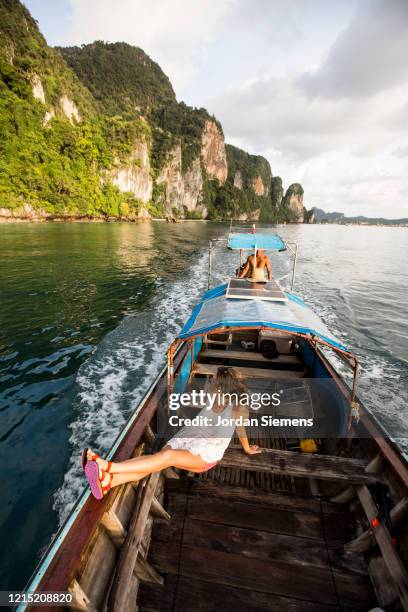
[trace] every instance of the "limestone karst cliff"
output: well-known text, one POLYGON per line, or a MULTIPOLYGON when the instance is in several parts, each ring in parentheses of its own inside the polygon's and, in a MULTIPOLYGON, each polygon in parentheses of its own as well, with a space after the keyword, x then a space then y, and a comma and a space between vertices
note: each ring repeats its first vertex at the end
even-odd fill
POLYGON ((289 186, 282 201, 282 207, 285 208, 289 216, 288 221, 296 223, 304 223, 304 208, 303 199, 304 191, 302 187, 299 183, 295 183, 289 186))
POLYGON ((278 176, 272 178, 271 187, 271 195, 272 205, 275 210, 279 211, 281 207, 284 193, 282 178, 278 176))
POLYGON ((226 144, 228 171, 227 179, 223 187, 219 189, 213 200, 215 212, 222 211, 226 216, 242 220, 255 220, 272 221, 274 213, 271 198, 271 188, 272 174, 270 164, 264 157, 250 154, 234 146, 226 144))
POLYGON ((226 181, 228 173, 228 169, 225 145, 223 135, 215 122, 207 119, 202 135, 202 141, 201 156, 204 168, 209 179, 216 179, 220 185, 224 185, 226 181))
POLYGON ((108 176, 111 183, 124 193, 131 192, 145 204, 151 200, 153 188, 153 182, 151 174, 149 150, 146 140, 141 139, 135 142, 131 151, 124 162, 117 158, 114 161, 113 166, 108 176))
POLYGON ((83 216, 131 219, 170 216, 188 218, 290 220, 284 211, 293 211, 293 219, 300 220, 300 193, 293 190, 283 198, 280 194, 278 177, 274 177, 267 159, 226 144, 221 124, 203 108, 192 108, 177 100, 170 81, 158 65, 140 49, 124 43, 107 44, 99 41, 79 47, 53 49, 49 47, 27 9, 17 0, 0 0, 0 119, 4 134, 0 142, 0 217, 9 218, 21 217, 43 219, 58 216, 83 216))
POLYGON ((158 202, 163 205, 165 213, 167 216, 174 215, 180 217, 186 217, 195 212, 198 217, 206 218, 207 214, 206 208, 202 201, 203 177, 200 158, 193 160, 189 169, 183 171, 181 145, 177 144, 170 152, 168 158, 157 179, 157 184, 161 189, 158 198, 158 202))

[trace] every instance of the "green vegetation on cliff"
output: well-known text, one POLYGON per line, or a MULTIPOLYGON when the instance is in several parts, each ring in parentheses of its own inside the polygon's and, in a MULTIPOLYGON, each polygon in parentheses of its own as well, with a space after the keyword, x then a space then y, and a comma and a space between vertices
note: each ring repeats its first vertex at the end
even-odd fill
MULTIPOLYGON (((210 178, 202 157, 204 128, 209 121, 216 123, 223 150, 222 127, 204 108, 193 108, 177 101, 171 83, 160 67, 140 49, 124 43, 109 44, 100 41, 80 47, 53 49, 49 47, 27 9, 17 0, 0 0, 0 204, 0 208, 24 212, 29 207, 57 215, 137 216, 143 207, 154 216, 163 216, 171 204, 161 175, 173 158, 176 145, 181 145, 181 182, 189 169, 200 176, 189 178, 190 183, 203 185, 198 197, 199 210, 207 210, 209 218, 221 219, 244 216, 271 222, 285 218, 282 210, 273 201, 271 168, 265 158, 249 154, 233 146, 226 145, 228 172, 226 183, 210 178), (143 183, 144 205, 135 186, 138 180, 143 183), (123 174, 116 182, 122 190, 113 184, 113 175, 119 171, 123 174), (143 149, 146 161, 134 153, 143 149)), ((202 214, 182 202, 177 204, 179 214, 194 218, 202 214)))
POLYGON ((112 115, 121 114, 148 113, 151 108, 163 106, 176 101, 175 93, 169 80, 156 62, 152 61, 143 50, 125 43, 117 43, 111 44, 98 41, 79 47, 58 48, 67 63, 100 104, 104 112, 112 115))
POLYGON ((83 83, 92 93, 106 114, 128 116, 143 115, 151 125, 153 134, 152 165, 157 176, 163 167, 170 151, 179 142, 182 148, 182 162, 184 171, 190 167, 193 160, 200 156, 201 138, 205 122, 209 119, 216 120, 204 109, 191 108, 182 102, 178 103, 170 81, 158 65, 153 61, 140 49, 125 43, 111 43, 97 42, 79 47, 59 48, 64 58, 83 83))
POLYGON ((220 186, 213 181, 207 181, 204 196, 211 217, 220 219, 235 218, 245 215, 255 220, 270 221, 273 215, 272 204, 270 194, 270 189, 272 177, 271 170, 269 163, 264 157, 250 154, 234 146, 226 144, 226 148, 228 168, 228 178, 224 185, 220 186))
POLYGON ((176 103, 173 102, 163 107, 158 107, 151 110, 149 116, 153 129, 153 143, 152 158, 154 167, 157 173, 163 168, 170 151, 177 143, 181 143, 182 155, 182 168, 184 172, 191 167, 192 162, 200 156, 202 134, 206 120, 216 120, 203 108, 198 109, 187 106, 184 102, 176 103))
POLYGON ((139 119, 125 120, 98 115, 93 97, 68 66, 58 52, 49 48, 28 11, 16 0, 0 0, 0 129, 2 136, 0 143, 0 208, 20 209, 25 205, 43 209, 50 213, 90 215, 98 214, 119 215, 122 204, 126 202, 132 211, 138 212, 141 204, 128 194, 123 194, 108 182, 101 181, 101 176, 112 164, 116 154, 119 159, 128 153, 130 139, 147 132, 147 128, 139 119))
POLYGON ((2 90, 6 87, 14 93, 24 99, 29 99, 33 80, 36 76, 40 78, 48 105, 57 105, 62 92, 73 100, 81 113, 92 114, 95 110, 93 99, 88 90, 84 88, 77 77, 69 68, 59 53, 48 46, 44 38, 38 29, 37 24, 28 11, 18 0, 0 0, 0 83, 2 90))

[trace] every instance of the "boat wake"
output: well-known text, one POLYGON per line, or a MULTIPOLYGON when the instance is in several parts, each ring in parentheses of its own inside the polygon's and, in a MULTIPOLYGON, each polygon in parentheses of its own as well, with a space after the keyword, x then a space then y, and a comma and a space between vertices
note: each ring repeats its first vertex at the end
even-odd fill
POLYGON ((117 328, 105 337, 93 354, 80 368, 77 375, 70 440, 71 456, 63 484, 55 493, 53 508, 58 513, 60 524, 64 521, 85 486, 85 482, 80 465, 80 457, 82 449, 89 446, 101 454, 106 454, 132 412, 165 363, 166 349, 188 317, 192 308, 206 288, 208 259, 204 254, 182 279, 175 281, 159 281, 154 298, 145 309, 126 317, 117 328))

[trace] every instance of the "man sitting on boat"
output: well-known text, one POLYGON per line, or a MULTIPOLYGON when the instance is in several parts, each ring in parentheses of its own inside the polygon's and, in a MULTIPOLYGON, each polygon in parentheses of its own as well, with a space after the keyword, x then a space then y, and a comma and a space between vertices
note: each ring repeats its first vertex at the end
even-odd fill
POLYGON ((264 249, 259 249, 256 253, 256 260, 254 254, 250 255, 245 263, 238 271, 238 278, 247 278, 255 282, 265 282, 265 277, 264 272, 266 267, 268 280, 272 281, 272 268, 269 256, 266 255, 264 249))
MULTIPOLYGON (((245 453, 252 455, 262 451, 257 445, 250 445, 245 430, 243 426, 235 426, 235 420, 240 417, 247 418, 248 414, 248 408, 237 405, 215 405, 210 409, 206 406, 199 414, 214 417, 220 413, 231 425, 223 426, 221 430, 212 424, 211 431, 202 432, 196 427, 186 425, 170 439, 160 452, 154 454, 141 456, 121 462, 113 462, 104 460, 95 453, 89 449, 85 449, 82 455, 82 465, 92 493, 95 498, 99 500, 112 488, 130 482, 136 482, 153 473, 172 467, 198 473, 204 472, 214 467, 222 458, 236 429, 239 438, 245 453)), ((226 396, 238 396, 247 391, 240 374, 232 368, 223 366, 218 368, 214 384, 216 391, 220 390, 226 396)))

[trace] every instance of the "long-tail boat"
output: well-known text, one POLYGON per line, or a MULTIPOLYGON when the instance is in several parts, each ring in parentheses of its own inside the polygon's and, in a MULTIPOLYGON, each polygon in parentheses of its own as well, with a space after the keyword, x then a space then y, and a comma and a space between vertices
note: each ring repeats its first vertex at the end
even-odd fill
MULTIPOLYGON (((86 490, 52 542, 27 587, 37 609, 47 609, 47 592, 67 592, 66 601, 58 606, 90 611, 198 611, 225 610, 309 612, 367 610, 408 610, 408 465, 406 456, 356 394, 359 358, 331 333, 315 313, 293 292, 294 264, 290 291, 274 280, 262 283, 236 277, 207 291, 168 350, 168 362, 137 407, 107 456, 116 462, 156 450, 165 443, 169 394, 206 388, 221 364, 237 369, 252 392, 278 389, 290 398, 275 410, 274 417, 312 417, 314 427, 312 435, 299 428, 250 426, 247 430, 251 441, 264 448, 262 454, 245 455, 233 439, 220 464, 202 475, 167 469, 137 483, 116 487, 101 501, 97 501, 86 490)), ((243 252, 261 249, 292 252, 296 258, 297 248, 276 235, 246 232, 229 234, 228 248, 243 252)), ((17 610, 28 608, 22 602, 17 610)))

